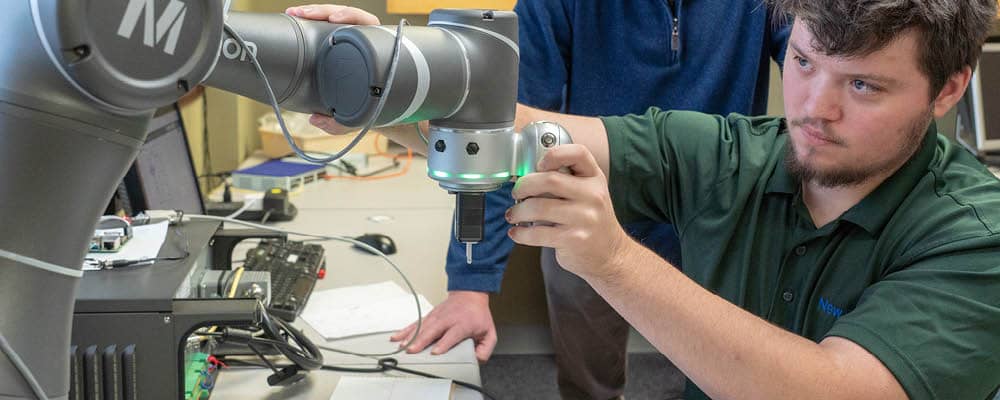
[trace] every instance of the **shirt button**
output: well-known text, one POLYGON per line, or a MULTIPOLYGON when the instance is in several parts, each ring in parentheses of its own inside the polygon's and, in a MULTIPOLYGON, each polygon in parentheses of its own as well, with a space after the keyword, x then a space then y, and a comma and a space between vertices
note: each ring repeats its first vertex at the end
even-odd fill
POLYGON ((795 254, 799 256, 803 256, 806 252, 807 250, 806 246, 799 246, 795 248, 795 254))
POLYGON ((794 293, 790 290, 785 290, 782 294, 782 299, 786 302, 791 302, 794 298, 794 293))

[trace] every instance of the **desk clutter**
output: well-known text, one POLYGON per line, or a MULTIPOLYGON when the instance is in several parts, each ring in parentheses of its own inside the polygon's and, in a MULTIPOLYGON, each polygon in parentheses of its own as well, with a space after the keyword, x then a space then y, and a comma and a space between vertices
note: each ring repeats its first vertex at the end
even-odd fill
MULTIPOLYGON (((389 332, 401 329, 417 320, 417 309, 415 304, 414 295, 393 282, 389 281, 374 284, 354 286, 314 292, 311 300, 301 315, 303 319, 327 340, 337 339, 375 333, 389 332)), ((421 316, 426 316, 433 308, 424 296, 418 294, 421 316)))
POLYGON ((247 271, 270 272, 271 295, 267 311, 291 323, 302 312, 311 296, 317 280, 325 278, 327 270, 324 249, 321 245, 288 240, 264 240, 255 248, 247 251, 244 267, 247 271))
POLYGON ((168 229, 166 221, 158 223, 138 226, 127 225, 120 228, 99 229, 95 230, 94 238, 84 261, 83 269, 87 271, 131 265, 146 264, 152 264, 156 259, 161 247, 165 241, 168 229))
POLYGON ((322 165, 276 160, 267 161, 255 166, 237 170, 232 172, 233 186, 245 189, 263 191, 273 188, 280 188, 290 192, 299 191, 307 184, 321 180, 326 173, 326 168, 322 165))

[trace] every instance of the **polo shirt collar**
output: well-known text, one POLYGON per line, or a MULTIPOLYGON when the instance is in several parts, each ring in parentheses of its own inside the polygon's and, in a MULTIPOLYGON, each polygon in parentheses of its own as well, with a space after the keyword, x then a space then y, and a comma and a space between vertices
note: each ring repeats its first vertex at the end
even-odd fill
POLYGON ((872 234, 878 233, 884 226, 899 206, 925 174, 936 153, 937 143, 936 124, 932 122, 924 136, 920 149, 898 170, 861 201, 842 215, 840 219, 854 223, 872 234))
MULTIPOLYGON (((885 224, 899 205, 923 176, 932 161, 936 151, 937 133, 936 123, 932 122, 924 136, 920 149, 897 171, 860 202, 851 208, 838 219, 848 221, 864 229, 871 234, 877 233, 885 224)), ((798 194, 801 189, 800 182, 789 174, 784 163, 784 155, 777 160, 777 164, 767 184, 766 193, 798 194)), ((789 151, 790 144, 786 139, 783 151, 789 151)))

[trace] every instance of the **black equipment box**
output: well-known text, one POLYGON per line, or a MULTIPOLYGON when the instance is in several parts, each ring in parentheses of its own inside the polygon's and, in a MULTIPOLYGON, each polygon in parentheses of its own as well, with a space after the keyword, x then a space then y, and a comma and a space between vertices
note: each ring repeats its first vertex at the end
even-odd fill
POLYGON ((183 398, 185 351, 188 336, 199 327, 215 325, 250 325, 257 322, 258 303, 256 299, 198 299, 196 286, 205 270, 213 264, 210 245, 221 224, 213 221, 187 221, 170 228, 158 257, 175 257, 182 248, 190 254, 178 261, 158 261, 149 265, 85 272, 78 290, 73 318, 71 360, 71 399, 113 399, 174 400, 183 398))

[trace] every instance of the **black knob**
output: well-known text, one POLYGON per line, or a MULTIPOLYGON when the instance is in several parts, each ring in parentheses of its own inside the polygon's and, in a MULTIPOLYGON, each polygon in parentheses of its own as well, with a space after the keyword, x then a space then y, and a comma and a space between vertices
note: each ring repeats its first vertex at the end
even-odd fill
POLYGON ((480 149, 478 144, 474 142, 467 144, 466 150, 469 155, 474 155, 478 153, 480 149))
POLYGON ((446 149, 446 145, 444 141, 442 140, 437 140, 434 147, 436 151, 440 152, 444 152, 446 149))

